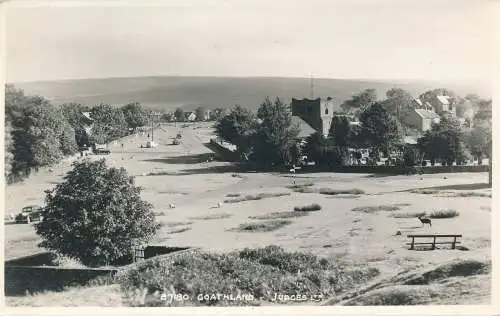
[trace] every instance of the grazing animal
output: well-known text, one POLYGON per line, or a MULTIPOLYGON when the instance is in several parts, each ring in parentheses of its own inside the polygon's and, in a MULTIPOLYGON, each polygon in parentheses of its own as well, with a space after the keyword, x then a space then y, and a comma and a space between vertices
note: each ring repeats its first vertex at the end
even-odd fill
POLYGON ((169 205, 170 210, 171 209, 175 208, 175 204, 171 203, 169 205))
POLYGON ((431 220, 430 218, 424 218, 421 216, 418 217, 418 218, 421 222, 423 227, 425 224, 429 224, 430 227, 432 227, 431 220))

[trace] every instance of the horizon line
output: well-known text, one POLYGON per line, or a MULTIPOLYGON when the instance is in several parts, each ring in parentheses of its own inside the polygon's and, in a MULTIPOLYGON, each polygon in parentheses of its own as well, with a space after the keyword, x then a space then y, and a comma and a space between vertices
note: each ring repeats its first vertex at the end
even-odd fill
MULTIPOLYGON (((121 79, 148 78, 182 77, 203 78, 256 78, 279 79, 304 79, 311 80, 311 75, 297 76, 263 75, 240 75, 242 76, 234 75, 188 75, 167 74, 163 75, 146 75, 124 76, 92 77, 63 78, 61 79, 18 81, 5 81, 5 84, 14 84, 47 83, 65 81, 94 80, 121 79)), ((403 81, 410 83, 420 82, 437 83, 444 84, 445 80, 453 84, 470 84, 474 83, 479 84, 481 80, 454 80, 432 79, 410 78, 366 78, 344 77, 312 76, 312 80, 344 80, 361 81, 384 82, 398 81, 400 83, 405 83, 403 81)))

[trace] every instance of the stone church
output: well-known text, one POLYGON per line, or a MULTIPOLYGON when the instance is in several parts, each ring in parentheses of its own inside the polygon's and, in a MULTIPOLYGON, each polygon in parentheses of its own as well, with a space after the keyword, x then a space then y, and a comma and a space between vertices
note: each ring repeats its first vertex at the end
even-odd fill
POLYGON ((335 109, 333 98, 329 97, 325 99, 318 98, 314 99, 302 98, 304 99, 292 98, 291 106, 292 115, 299 117, 312 127, 314 130, 322 132, 325 137, 328 136, 331 124, 334 116, 334 112, 339 109, 335 109))

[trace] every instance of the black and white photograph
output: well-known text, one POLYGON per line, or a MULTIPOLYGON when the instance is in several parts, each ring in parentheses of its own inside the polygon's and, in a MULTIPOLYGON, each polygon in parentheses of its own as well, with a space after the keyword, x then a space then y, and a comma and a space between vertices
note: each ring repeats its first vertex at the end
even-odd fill
POLYGON ((473 305, 493 311, 492 223, 493 137, 494 0, 301 0, 285 1, 243 0, 101 1, 68 1, 6 1, 0 4, 3 16, 4 194, 3 246, 4 250, 4 305, 9 312, 27 308, 93 307, 142 308, 161 307, 165 311, 220 307, 289 310, 309 308, 325 312, 367 306, 379 311, 396 306, 450 307, 444 311, 456 315, 473 305))

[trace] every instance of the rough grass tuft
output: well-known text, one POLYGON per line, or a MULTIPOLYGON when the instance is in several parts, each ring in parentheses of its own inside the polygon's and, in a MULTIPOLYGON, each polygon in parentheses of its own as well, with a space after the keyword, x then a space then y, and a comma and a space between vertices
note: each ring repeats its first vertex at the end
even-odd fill
POLYGON ((441 192, 439 190, 423 189, 413 189, 415 190, 411 190, 410 193, 423 194, 431 195, 432 194, 437 194, 441 192))
POLYGON ((301 212, 287 211, 283 211, 281 212, 273 212, 268 214, 256 216, 249 216, 250 219, 266 220, 273 219, 279 219, 290 218, 306 216, 309 214, 306 212, 301 212))
POLYGON ((491 262, 483 262, 475 260, 463 260, 465 261, 454 262, 442 265, 436 268, 416 276, 412 277, 403 284, 408 285, 424 285, 449 278, 458 276, 462 277, 475 275, 482 274, 486 274, 490 273, 491 269, 491 262))
POLYGON ((314 185, 314 183, 306 183, 304 184, 298 184, 290 185, 286 186, 286 188, 293 189, 298 189, 303 188, 310 187, 314 185))
POLYGON ((278 219, 270 220, 261 222, 247 223, 240 224, 237 228, 229 229, 233 231, 248 232, 267 232, 276 230, 288 225, 292 223, 292 220, 278 219))
POLYGON ((355 299, 351 300, 344 304, 347 306, 375 306, 398 305, 420 305, 427 304, 436 293, 427 288, 423 289, 417 288, 410 286, 399 285, 397 286, 390 286, 372 291, 355 299))
POLYGON ((181 228, 173 229, 167 232, 167 234, 174 234, 181 233, 187 231, 191 229, 190 227, 183 227, 181 228))
POLYGON ((212 214, 204 216, 201 216, 189 217, 189 219, 194 220, 208 220, 223 219, 228 218, 232 216, 232 214, 226 213, 218 213, 216 214, 212 214))
POLYGON ((328 195, 334 195, 345 194, 358 195, 365 194, 365 192, 363 190, 355 188, 353 189, 338 189, 324 188, 320 188, 318 192, 321 194, 328 195))
POLYGON ((378 206, 366 206, 353 208, 352 211, 356 212, 371 213, 375 213, 381 211, 393 211, 400 210, 400 207, 396 205, 382 205, 378 206))
POLYGON ((294 209, 295 212, 309 212, 318 211, 322 209, 321 205, 315 203, 313 204, 302 206, 295 206, 294 209))
POLYGON ((454 197, 484 197, 491 198, 492 196, 492 194, 491 193, 475 192, 459 192, 455 193, 450 194, 454 197))
POLYGON ((449 210, 440 210, 432 211, 429 216, 430 218, 441 219, 447 218, 451 218, 459 216, 459 212, 456 212, 458 211, 451 209, 447 209, 449 210))
POLYGON ((414 218, 422 216, 422 217, 426 215, 426 212, 408 212, 404 213, 396 213, 392 214, 392 217, 397 218, 414 218))
POLYGON ((239 197, 242 195, 239 193, 229 193, 231 194, 227 194, 226 197, 239 197))

